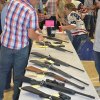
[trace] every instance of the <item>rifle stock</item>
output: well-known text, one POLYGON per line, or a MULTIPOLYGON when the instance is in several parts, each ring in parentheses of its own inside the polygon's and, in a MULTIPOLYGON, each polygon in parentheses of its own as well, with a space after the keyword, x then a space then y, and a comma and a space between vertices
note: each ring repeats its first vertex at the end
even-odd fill
POLYGON ((40 74, 44 74, 48 76, 52 77, 56 79, 66 83, 76 87, 77 88, 81 89, 85 89, 85 87, 78 85, 60 76, 52 72, 47 72, 43 71, 40 69, 32 66, 28 66, 27 68, 26 66, 26 70, 34 72, 40 74))

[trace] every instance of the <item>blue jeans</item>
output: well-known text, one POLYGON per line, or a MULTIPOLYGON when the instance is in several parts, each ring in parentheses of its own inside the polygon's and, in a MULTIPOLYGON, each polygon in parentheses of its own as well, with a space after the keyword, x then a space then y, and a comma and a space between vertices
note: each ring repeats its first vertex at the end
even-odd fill
POLYGON ((94 32, 95 28, 95 17, 92 15, 86 15, 84 19, 85 26, 87 31, 89 31, 89 36, 92 37, 93 37, 94 32))
POLYGON ((94 51, 94 57, 96 69, 99 75, 99 82, 100 80, 100 52, 98 52, 94 51))
POLYGON ((72 43, 76 51, 77 52, 82 41, 86 40, 87 38, 88 40, 88 35, 87 34, 83 34, 81 35, 73 36, 73 40, 72 43))
POLYGON ((4 99, 3 98, 3 93, 6 85, 6 81, 8 73, 12 68, 13 65, 13 69, 14 85, 14 91, 13 100, 18 100, 19 94, 20 92, 19 87, 20 87, 22 83, 18 80, 18 76, 19 78, 22 74, 23 76, 25 72, 25 67, 27 66, 28 58, 29 48, 28 46, 22 49, 18 50, 10 49, 3 46, 1 46, 0 57, 0 100, 4 99))

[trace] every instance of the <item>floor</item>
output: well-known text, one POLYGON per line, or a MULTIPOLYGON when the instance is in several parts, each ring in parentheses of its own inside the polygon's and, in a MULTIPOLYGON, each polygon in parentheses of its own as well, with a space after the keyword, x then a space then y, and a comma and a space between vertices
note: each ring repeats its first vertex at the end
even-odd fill
MULTIPOLYGON (((98 94, 100 97, 100 82, 98 80, 98 75, 96 71, 95 66, 93 61, 82 61, 83 65, 89 76, 98 94), (90 69, 90 67, 91 67, 91 68, 90 69)), ((10 91, 5 91, 4 98, 4 100, 12 100, 12 98, 13 90, 8 90, 10 91)))

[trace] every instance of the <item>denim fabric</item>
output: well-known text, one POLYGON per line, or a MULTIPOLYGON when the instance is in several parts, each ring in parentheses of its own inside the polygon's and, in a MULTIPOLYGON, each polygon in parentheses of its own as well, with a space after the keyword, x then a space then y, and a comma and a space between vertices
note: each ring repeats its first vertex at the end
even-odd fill
POLYGON ((92 15, 86 15, 84 19, 85 26, 87 31, 89 31, 89 36, 92 37, 95 29, 95 17, 92 15))
MULTIPOLYGON (((96 69, 99 75, 100 78, 100 52, 98 52, 94 51, 94 57, 96 69)), ((99 81, 100 81, 100 80, 99 79, 99 81)))
POLYGON ((11 79, 12 75, 12 71, 11 69, 8 73, 6 81, 5 91, 6 90, 11 88, 11 79))
MULTIPOLYGON (((0 57, 0 98, 4 98, 3 97, 3 93, 6 85, 6 80, 8 73, 12 68, 13 65, 13 70, 14 74, 13 72, 14 82, 14 91, 13 100, 18 100, 19 94, 20 92, 19 87, 21 86, 21 82, 19 82, 17 78, 21 76, 22 75, 24 75, 25 71, 25 67, 27 66, 28 58, 29 48, 28 46, 22 49, 18 50, 10 49, 3 46, 1 46, 0 57)), ((3 99, 0 99, 1 100, 3 99)))
POLYGON ((82 41, 86 40, 88 37, 88 35, 86 34, 81 34, 83 35, 78 35, 73 37, 73 42, 72 43, 76 51, 77 52, 82 41))

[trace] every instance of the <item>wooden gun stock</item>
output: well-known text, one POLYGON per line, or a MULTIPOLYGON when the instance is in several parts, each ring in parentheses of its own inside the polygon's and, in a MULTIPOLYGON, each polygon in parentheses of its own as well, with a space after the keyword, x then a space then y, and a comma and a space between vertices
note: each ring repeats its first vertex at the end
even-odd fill
POLYGON ((78 85, 60 76, 52 72, 47 72, 40 69, 32 66, 28 66, 27 68, 26 66, 26 70, 34 72, 40 74, 44 74, 50 77, 52 77, 58 80, 69 84, 76 87, 77 88, 81 89, 85 89, 85 87, 78 85))
POLYGON ((26 66, 26 70, 31 71, 37 73, 44 73, 46 72, 38 68, 32 66, 28 66, 27 68, 26 66))

